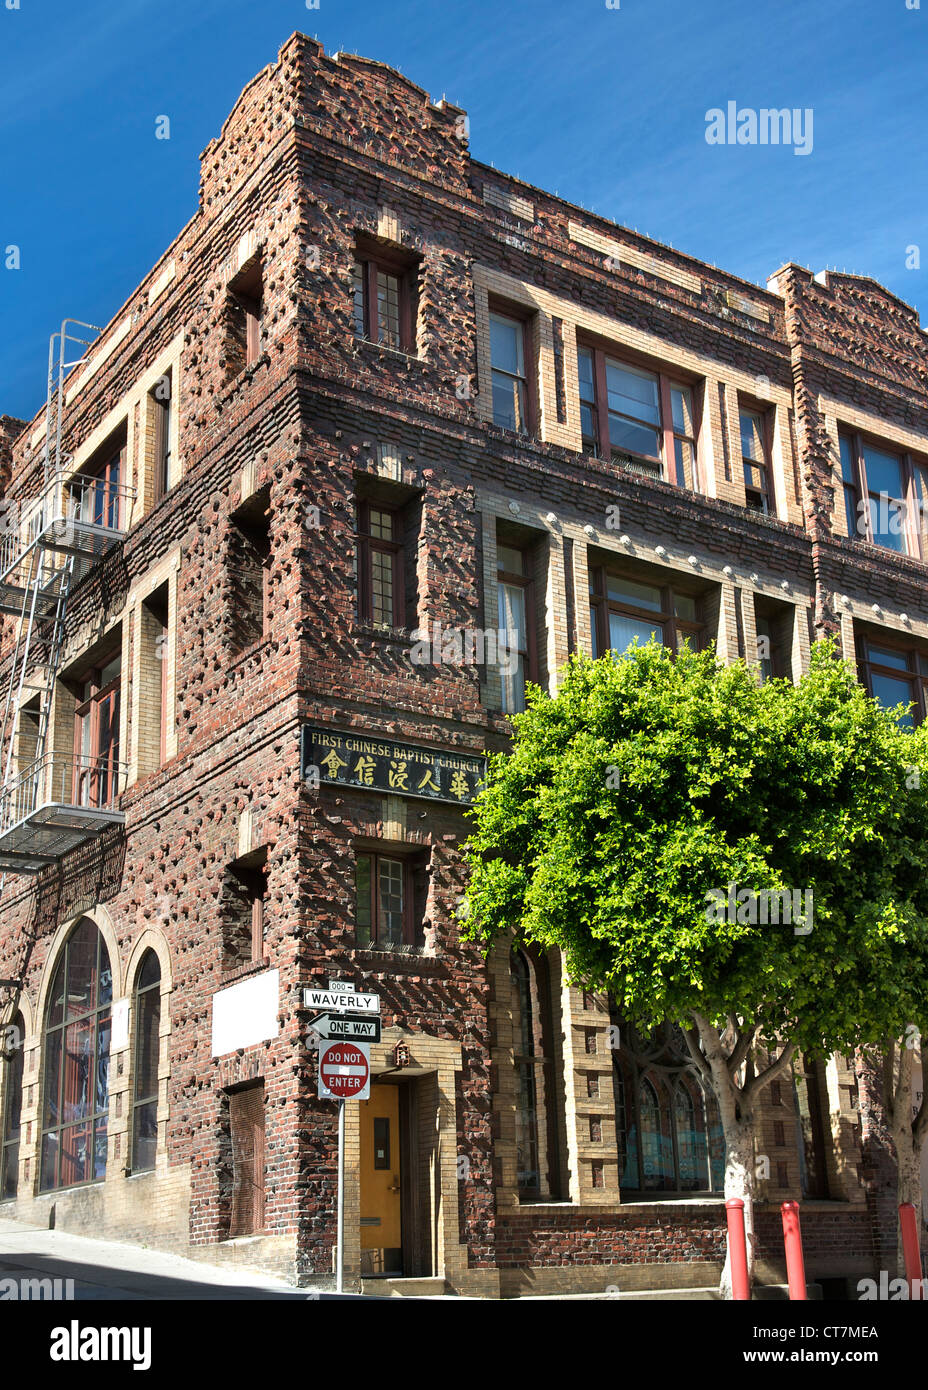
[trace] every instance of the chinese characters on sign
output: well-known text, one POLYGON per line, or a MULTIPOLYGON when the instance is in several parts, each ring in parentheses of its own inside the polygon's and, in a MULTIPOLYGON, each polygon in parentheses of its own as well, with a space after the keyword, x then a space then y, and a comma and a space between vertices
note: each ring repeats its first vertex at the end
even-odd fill
POLYGON ((308 779, 313 768, 318 770, 318 780, 325 783, 367 788, 388 794, 413 796, 469 805, 478 792, 486 774, 486 761, 482 757, 409 745, 354 733, 345 733, 303 725, 301 733, 301 765, 303 778, 308 779))

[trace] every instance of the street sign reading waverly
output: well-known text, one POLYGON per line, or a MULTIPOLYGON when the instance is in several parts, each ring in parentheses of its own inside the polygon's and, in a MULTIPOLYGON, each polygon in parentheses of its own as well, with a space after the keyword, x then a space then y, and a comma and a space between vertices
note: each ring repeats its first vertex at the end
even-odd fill
POLYGON ((486 759, 479 756, 435 750, 356 733, 347 733, 303 725, 301 732, 301 766, 303 779, 374 790, 387 794, 424 798, 459 804, 468 804, 473 801, 486 776, 486 759))

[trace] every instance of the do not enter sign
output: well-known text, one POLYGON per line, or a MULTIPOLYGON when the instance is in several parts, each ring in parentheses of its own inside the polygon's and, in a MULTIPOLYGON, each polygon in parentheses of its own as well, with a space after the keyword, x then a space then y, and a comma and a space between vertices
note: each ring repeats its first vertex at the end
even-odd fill
POLYGON ((370 1092, 370 1078, 369 1049, 367 1045, 343 1041, 336 1041, 321 1045, 319 1051, 319 1095, 323 1098, 348 1099, 368 1099, 370 1092))

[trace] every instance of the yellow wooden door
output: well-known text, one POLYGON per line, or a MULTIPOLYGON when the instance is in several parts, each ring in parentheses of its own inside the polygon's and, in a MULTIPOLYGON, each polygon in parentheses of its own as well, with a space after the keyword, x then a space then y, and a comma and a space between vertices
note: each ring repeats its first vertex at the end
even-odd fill
POLYGON ((402 1246, 399 1111, 399 1094, 397 1086, 390 1084, 371 1085, 370 1100, 360 1102, 360 1148, 361 1248, 400 1251, 402 1246))

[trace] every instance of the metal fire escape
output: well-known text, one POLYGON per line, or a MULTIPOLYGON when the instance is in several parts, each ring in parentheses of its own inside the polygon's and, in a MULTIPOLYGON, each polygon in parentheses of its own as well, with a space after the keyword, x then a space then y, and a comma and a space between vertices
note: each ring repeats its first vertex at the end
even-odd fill
POLYGON ((0 612, 16 618, 14 643, 9 662, 0 728, 3 780, 0 792, 0 871, 36 874, 79 845, 125 820, 116 803, 123 780, 124 766, 81 752, 61 752, 47 746, 65 631, 67 601, 75 585, 124 538, 123 521, 132 492, 119 480, 69 472, 69 459, 61 449, 66 375, 84 359, 67 360, 76 344, 84 351, 94 339, 80 336, 74 330, 100 332, 95 326, 68 319, 50 341, 43 484, 38 497, 10 504, 0 526, 0 612))

